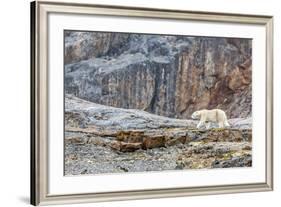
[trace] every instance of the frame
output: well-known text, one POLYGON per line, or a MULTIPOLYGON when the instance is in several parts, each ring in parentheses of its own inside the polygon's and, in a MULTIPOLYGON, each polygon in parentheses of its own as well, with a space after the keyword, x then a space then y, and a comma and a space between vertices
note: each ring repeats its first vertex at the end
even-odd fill
POLYGON ((150 8, 141 8, 114 6, 97 5, 83 4, 37 1, 31 3, 31 204, 36 205, 76 203, 139 199, 186 196, 232 193, 267 191, 273 190, 273 16, 268 16, 237 14, 204 12, 198 11, 170 10, 150 8), (49 193, 48 188, 49 177, 48 172, 48 155, 49 151, 48 140, 48 106, 49 102, 48 79, 48 15, 52 13, 116 16, 142 18, 151 18, 190 21, 217 22, 232 23, 244 25, 259 25, 264 27, 266 32, 266 58, 266 95, 265 99, 266 113, 265 140, 266 144, 265 171, 265 182, 261 182, 245 184, 221 185, 214 185, 199 187, 183 187, 137 190, 91 193, 65 194, 57 194, 53 195, 49 193))

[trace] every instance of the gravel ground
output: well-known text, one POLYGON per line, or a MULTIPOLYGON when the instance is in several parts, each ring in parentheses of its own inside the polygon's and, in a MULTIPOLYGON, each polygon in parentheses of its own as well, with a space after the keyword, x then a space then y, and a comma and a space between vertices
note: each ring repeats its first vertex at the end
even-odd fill
POLYGON ((136 172, 152 171, 173 170, 212 168, 241 167, 249 167, 252 165, 251 148, 251 143, 247 142, 215 142, 209 143, 197 142, 193 142, 188 144, 183 144, 167 147, 156 148, 144 150, 141 149, 134 152, 121 152, 115 151, 107 147, 94 144, 77 144, 73 143, 65 145, 65 175, 95 174, 104 173, 113 173, 136 172))

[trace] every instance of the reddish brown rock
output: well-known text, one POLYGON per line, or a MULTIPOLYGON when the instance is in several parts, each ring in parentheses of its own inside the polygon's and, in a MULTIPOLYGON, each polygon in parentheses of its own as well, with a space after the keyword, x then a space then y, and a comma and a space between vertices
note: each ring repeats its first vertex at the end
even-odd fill
POLYGON ((185 136, 180 136, 182 137, 174 138, 168 138, 165 143, 165 146, 171 146, 179 144, 185 144, 187 139, 185 136))
POLYGON ((135 143, 131 143, 119 141, 114 141, 116 142, 112 142, 110 145, 112 149, 123 152, 132 152, 134 151, 142 148, 142 143, 139 142, 135 143))
POLYGON ((141 142, 143 141, 144 133, 146 131, 138 131, 132 130, 134 131, 119 131, 116 136, 116 139, 120 141, 127 142, 141 142))
POLYGON ((145 137, 143 140, 143 148, 146 149, 153 148, 164 147, 165 145, 165 138, 162 134, 150 137, 145 137))

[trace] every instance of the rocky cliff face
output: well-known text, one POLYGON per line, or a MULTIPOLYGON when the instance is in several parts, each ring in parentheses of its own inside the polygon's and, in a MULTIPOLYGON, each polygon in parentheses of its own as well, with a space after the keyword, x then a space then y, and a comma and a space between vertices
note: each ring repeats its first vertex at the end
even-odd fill
POLYGON ((245 117, 251 117, 251 79, 252 63, 251 59, 252 47, 251 40, 234 38, 220 38, 150 35, 129 34, 117 33, 75 32, 65 32, 65 89, 66 93, 100 104, 129 109, 141 109, 159 115, 177 118, 189 118, 192 112, 204 108, 222 108, 230 118, 245 117))

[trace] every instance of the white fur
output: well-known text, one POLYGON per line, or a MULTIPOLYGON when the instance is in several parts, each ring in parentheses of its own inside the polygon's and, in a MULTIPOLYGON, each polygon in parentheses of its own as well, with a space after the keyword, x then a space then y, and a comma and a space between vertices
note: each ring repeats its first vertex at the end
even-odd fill
POLYGON ((193 113, 191 117, 194 119, 198 119, 200 120, 197 126, 197 128, 199 128, 204 125, 205 125, 207 129, 211 128, 210 127, 210 122, 213 122, 218 123, 219 127, 219 128, 223 128, 228 127, 230 126, 227 120, 227 117, 224 111, 219 109, 214 109, 210 110, 204 109, 205 110, 196 111, 193 113), (206 122, 208 122, 207 126, 206 126, 206 122))

